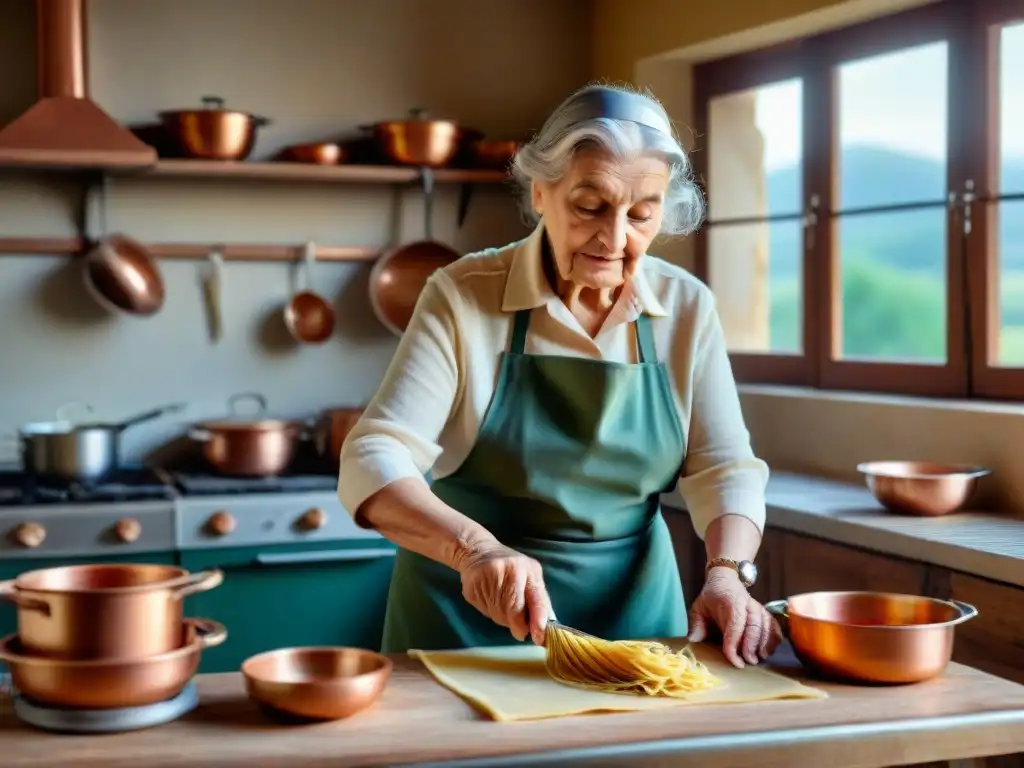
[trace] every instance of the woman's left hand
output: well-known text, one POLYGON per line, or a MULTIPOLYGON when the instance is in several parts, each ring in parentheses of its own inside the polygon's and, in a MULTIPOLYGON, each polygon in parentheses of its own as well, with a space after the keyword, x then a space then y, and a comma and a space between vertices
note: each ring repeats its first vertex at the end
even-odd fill
POLYGON ((782 639, 781 629, 772 615, 750 595, 736 573, 728 569, 712 569, 701 592, 690 610, 690 630, 688 638, 691 642, 700 642, 707 638, 709 623, 716 625, 723 634, 723 654, 735 667, 743 668, 747 664, 754 665, 771 655, 782 639))

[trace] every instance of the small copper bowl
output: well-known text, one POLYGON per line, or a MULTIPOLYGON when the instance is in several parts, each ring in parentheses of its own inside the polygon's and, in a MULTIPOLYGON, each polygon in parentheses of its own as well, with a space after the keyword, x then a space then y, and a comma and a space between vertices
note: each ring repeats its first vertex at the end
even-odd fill
POLYGON ((381 654, 363 649, 340 647, 306 647, 273 650, 251 657, 244 662, 241 669, 249 697, 259 704, 279 713, 312 720, 337 720, 349 717, 367 708, 379 698, 392 672, 393 662, 381 654))
POLYGON ((865 475, 866 483, 876 499, 890 511, 901 514, 932 517, 951 513, 961 508, 967 501, 976 488, 978 479, 991 473, 988 469, 970 465, 952 465, 930 462, 894 461, 879 461, 859 464, 857 469, 865 475))
POLYGON ((977 616, 977 609, 966 603, 900 594, 873 592, 817 592, 803 594, 766 604, 765 608, 778 619, 798 658, 809 670, 827 678, 875 684, 904 684, 920 682, 936 677, 945 669, 951 659, 956 626, 977 616))
POLYGON ((340 144, 331 142, 321 142, 292 145, 285 148, 280 152, 280 161, 322 165, 334 165, 343 161, 344 157, 343 149, 340 144))

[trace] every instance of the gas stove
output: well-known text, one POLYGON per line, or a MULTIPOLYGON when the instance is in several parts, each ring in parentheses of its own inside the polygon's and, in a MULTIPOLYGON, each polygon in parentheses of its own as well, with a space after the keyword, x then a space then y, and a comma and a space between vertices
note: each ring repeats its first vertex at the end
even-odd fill
POLYGON ((0 469, 0 507, 11 506, 29 506, 64 503, 128 502, 174 498, 174 492, 155 470, 145 467, 123 467, 114 474, 92 483, 76 482, 61 483, 36 481, 31 475, 14 468, 0 469))

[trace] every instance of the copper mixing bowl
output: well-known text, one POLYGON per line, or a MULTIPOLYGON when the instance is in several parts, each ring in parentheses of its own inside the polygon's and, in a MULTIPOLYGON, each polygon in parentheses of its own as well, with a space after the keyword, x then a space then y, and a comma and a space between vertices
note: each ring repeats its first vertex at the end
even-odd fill
POLYGON ((859 464, 857 470, 864 474, 867 485, 876 499, 889 510, 901 514, 932 517, 951 513, 961 508, 973 493, 980 478, 991 473, 988 469, 970 465, 953 465, 930 462, 898 461, 878 461, 859 464))
POLYGON ((381 654, 363 649, 340 647, 306 647, 274 650, 251 657, 243 663, 242 670, 248 695, 256 702, 274 711, 312 720, 336 720, 349 717, 367 708, 379 698, 392 672, 392 661, 381 654))
POLYGON ((818 592, 803 594, 769 603, 764 607, 777 618, 788 637, 799 660, 812 671, 829 678, 879 684, 903 684, 919 682, 936 677, 945 669, 951 659, 956 626, 977 616, 977 609, 966 603, 900 594, 875 592, 818 592))

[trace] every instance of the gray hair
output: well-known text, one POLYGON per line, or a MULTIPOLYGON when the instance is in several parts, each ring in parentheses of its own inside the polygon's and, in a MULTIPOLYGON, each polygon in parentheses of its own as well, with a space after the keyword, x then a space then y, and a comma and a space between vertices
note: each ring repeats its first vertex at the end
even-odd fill
POLYGON ((698 230, 704 216, 704 199, 695 180, 689 158, 673 131, 667 113, 659 101, 649 94, 641 94, 627 89, 604 85, 589 85, 570 96, 556 108, 533 139, 523 145, 514 158, 511 170, 514 179, 522 190, 521 200, 523 215, 533 224, 539 219, 532 205, 531 188, 534 181, 539 180, 554 183, 563 178, 576 152, 582 148, 595 146, 610 152, 615 157, 625 159, 647 154, 659 155, 669 163, 670 177, 665 199, 661 235, 686 235, 698 230), (631 120, 594 116, 592 101, 597 92, 613 96, 617 93, 626 93, 643 100, 645 108, 655 116, 662 129, 631 120))

